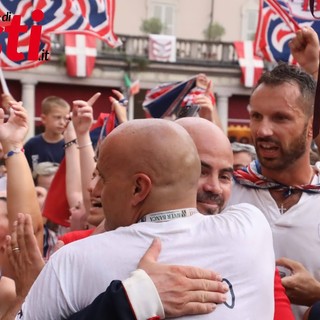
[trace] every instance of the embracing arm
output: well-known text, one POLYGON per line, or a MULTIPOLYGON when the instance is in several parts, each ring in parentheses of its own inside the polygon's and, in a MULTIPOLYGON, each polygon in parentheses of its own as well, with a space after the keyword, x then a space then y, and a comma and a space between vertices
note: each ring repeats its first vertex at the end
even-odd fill
POLYGON ((70 320, 101 320, 105 319, 105 314, 113 313, 126 312, 126 319, 135 319, 139 320, 154 319, 160 319, 173 317, 177 317, 188 314, 203 314, 212 312, 216 307, 218 303, 224 302, 226 298, 225 294, 228 290, 225 285, 221 282, 221 277, 213 272, 193 267, 164 265, 156 262, 161 250, 161 244, 159 239, 155 239, 150 247, 141 260, 136 271, 132 273, 131 277, 122 282, 122 286, 118 281, 112 282, 110 287, 96 298, 93 303, 83 310, 68 318, 70 320))

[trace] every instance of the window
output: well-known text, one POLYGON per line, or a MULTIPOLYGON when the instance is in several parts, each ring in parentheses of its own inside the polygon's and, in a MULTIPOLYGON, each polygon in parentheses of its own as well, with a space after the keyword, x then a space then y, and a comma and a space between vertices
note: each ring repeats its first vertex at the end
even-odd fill
POLYGON ((258 20, 259 9, 259 5, 258 1, 254 0, 250 0, 243 6, 242 11, 242 40, 251 40, 253 41, 255 36, 258 20))
POLYGON ((170 35, 174 35, 175 27, 174 29, 175 17, 175 5, 172 3, 155 1, 151 1, 151 17, 154 17, 159 19, 162 23, 164 27, 163 26, 162 34, 170 35))

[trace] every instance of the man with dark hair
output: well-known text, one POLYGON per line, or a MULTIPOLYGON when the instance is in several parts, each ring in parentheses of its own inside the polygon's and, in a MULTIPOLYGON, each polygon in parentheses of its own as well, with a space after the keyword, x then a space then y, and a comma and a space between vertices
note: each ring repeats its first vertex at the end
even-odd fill
MULTIPOLYGON (((320 267, 319 259, 314 256, 314 252, 319 251, 319 237, 318 228, 320 224, 319 207, 320 196, 319 175, 310 164, 310 151, 312 139, 312 123, 313 107, 316 84, 312 77, 296 66, 290 66, 286 64, 281 64, 272 70, 264 73, 251 95, 249 108, 251 133, 259 162, 252 162, 247 169, 236 171, 235 176, 236 181, 229 204, 244 202, 250 203, 261 209, 269 222, 273 232, 275 251, 279 266, 285 267, 282 271, 285 276, 283 282, 291 302, 300 305, 310 305, 315 302, 316 297, 320 298, 320 291, 318 271, 320 267), (289 258, 298 261, 310 272, 301 277, 301 269, 289 258), (281 259, 283 256, 290 259, 281 259)), ((297 319, 302 319, 302 315, 306 308, 293 306, 294 311, 297 319)))

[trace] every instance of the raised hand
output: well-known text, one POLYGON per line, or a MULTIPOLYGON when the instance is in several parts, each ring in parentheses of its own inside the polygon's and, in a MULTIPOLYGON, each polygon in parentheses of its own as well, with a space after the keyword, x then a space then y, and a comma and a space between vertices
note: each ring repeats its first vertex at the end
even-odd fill
POLYGON ((1 106, 7 113, 9 110, 10 106, 10 102, 14 101, 15 103, 16 101, 10 94, 2 93, 1 96, 1 106))
POLYGON ((116 100, 114 97, 110 96, 109 99, 112 104, 111 108, 115 111, 117 118, 120 124, 127 121, 127 108, 128 102, 124 97, 124 96, 120 91, 113 89, 112 91, 115 95, 117 98, 116 100))
POLYGON ((206 77, 205 81, 201 76, 201 81, 202 85, 206 84, 205 90, 204 94, 196 96, 195 99, 195 104, 198 104, 200 108, 198 112, 199 116, 212 122, 219 126, 221 128, 223 127, 222 126, 217 110, 216 104, 213 104, 212 99, 212 92, 213 90, 212 81, 207 79, 206 77))
POLYGON ((37 241, 34 235, 32 224, 31 215, 19 213, 17 221, 14 225, 12 235, 7 237, 7 241, 6 250, 13 274, 16 286, 16 293, 18 297, 25 298, 33 283, 44 266, 44 261, 38 246, 37 241))
POLYGON ((89 132, 90 129, 93 122, 93 110, 92 106, 97 100, 100 96, 102 94, 98 92, 93 95, 88 101, 81 100, 77 100, 73 101, 72 120, 77 136, 82 135, 88 132, 89 132))
POLYGON ((28 130, 28 120, 26 110, 22 107, 22 102, 11 101, 9 102, 10 108, 10 113, 8 121, 4 123, 4 113, 3 109, 0 109, 0 141, 6 150, 14 148, 21 147, 27 134, 28 130))
POLYGON ((297 31, 295 37, 289 42, 289 46, 292 54, 294 58, 304 70, 310 74, 316 79, 317 79, 319 60, 319 41, 317 33, 310 27, 306 26, 297 31))

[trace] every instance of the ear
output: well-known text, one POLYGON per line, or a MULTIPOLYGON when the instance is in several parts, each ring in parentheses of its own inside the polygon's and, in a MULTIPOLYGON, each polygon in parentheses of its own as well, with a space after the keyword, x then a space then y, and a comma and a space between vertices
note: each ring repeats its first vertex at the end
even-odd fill
POLYGON ((313 117, 311 117, 308 122, 307 133, 309 138, 310 136, 312 139, 313 135, 313 117))
POLYGON ((135 206, 139 204, 146 199, 150 192, 152 187, 152 183, 150 177, 143 173, 138 173, 133 176, 134 185, 131 202, 133 206, 135 206))
POLYGON ((46 120, 46 115, 42 113, 40 116, 41 118, 42 123, 45 124, 46 120))

